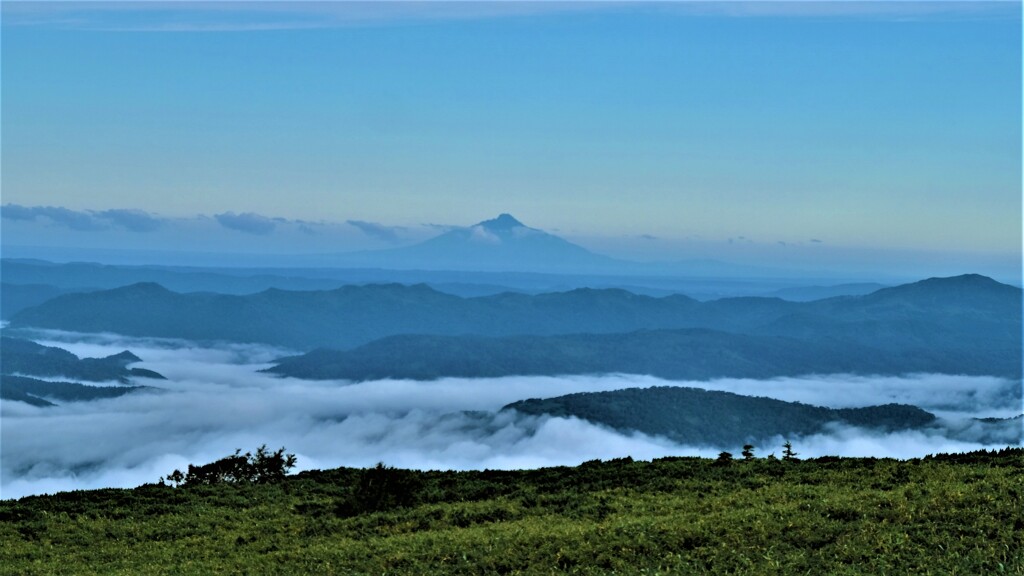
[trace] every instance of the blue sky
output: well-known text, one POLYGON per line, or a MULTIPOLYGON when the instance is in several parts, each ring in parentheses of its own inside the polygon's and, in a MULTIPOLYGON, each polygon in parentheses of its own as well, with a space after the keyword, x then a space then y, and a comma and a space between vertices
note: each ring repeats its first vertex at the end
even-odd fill
MULTIPOLYGON (((337 225, 331 246, 355 249, 425 238, 433 230, 423 224, 469 224, 504 212, 604 251, 639 257, 785 257, 782 246, 803 245, 840 254, 915 253, 973 255, 1019 268, 1021 244, 1021 20, 1019 3, 561 4, 302 4, 4 3, 2 45, 3 203, 26 207, 51 206, 91 214, 134 209, 168 224, 133 230, 113 224, 78 231, 46 216, 2 222, 6 245, 57 242, 123 245, 126 234, 146 247, 174 243, 174 223, 246 212, 283 223, 337 225), (389 238, 348 222, 370 223, 398 231, 389 238), (738 237, 759 245, 759 252, 736 253, 738 237)), ((283 249, 304 249, 300 241, 282 240, 283 249)))

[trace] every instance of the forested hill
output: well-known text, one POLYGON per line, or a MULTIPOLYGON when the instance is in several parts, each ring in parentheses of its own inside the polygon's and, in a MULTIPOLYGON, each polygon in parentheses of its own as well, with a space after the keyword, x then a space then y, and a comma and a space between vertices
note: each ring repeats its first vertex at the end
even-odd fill
POLYGON ((29 340, 4 336, 0 340, 0 350, 2 350, 2 362, 0 368, 3 374, 28 376, 59 377, 97 382, 106 381, 116 381, 126 385, 134 377, 165 379, 162 375, 150 370, 129 366, 142 360, 128 350, 102 358, 80 358, 74 354, 61 348, 41 345, 29 340))
POLYGON ((128 351, 101 358, 82 358, 62 348, 46 346, 27 340, 5 336, 0 339, 0 349, 2 356, 0 363, 0 399, 25 402, 40 407, 52 406, 56 403, 84 401, 115 397, 148 388, 141 386, 107 386, 85 385, 75 382, 54 382, 43 379, 63 378, 91 382, 116 382, 120 384, 130 384, 137 378, 165 379, 162 375, 150 370, 129 366, 142 360, 128 351))
POLYGON ((896 404, 850 409, 833 409, 760 397, 744 396, 726 392, 677 387, 653 387, 648 388, 589 393, 578 393, 547 399, 530 399, 509 404, 505 408, 528 414, 577 417, 624 431, 637 431, 650 435, 663 436, 683 444, 727 449, 739 447, 746 443, 760 445, 770 438, 804 436, 822 432, 828 424, 864 427, 885 431, 919 429, 933 423, 935 416, 914 406, 896 404))
POLYGON ((0 374, 0 399, 18 401, 39 407, 47 407, 56 405, 56 403, 86 401, 116 397, 143 390, 154 390, 144 386, 105 386, 87 385, 71 382, 55 382, 6 374, 0 374))
POLYGON ((979 275, 936 279, 880 290, 865 296, 840 297, 810 302, 789 302, 774 298, 731 298, 702 303, 684 296, 647 297, 616 289, 580 289, 567 292, 532 295, 510 293, 474 298, 463 298, 438 292, 424 285, 384 285, 346 286, 335 290, 298 292, 273 289, 245 296, 204 293, 177 294, 155 284, 140 284, 97 292, 63 295, 14 315, 10 326, 207 340, 265 343, 303 350, 325 347, 346 349, 396 334, 470 335, 493 336, 631 332, 636 330, 698 328, 761 336, 779 336, 813 340, 824 338, 889 351, 960 349, 965 355, 985 351, 1019 360, 1021 347, 1021 290, 979 275))

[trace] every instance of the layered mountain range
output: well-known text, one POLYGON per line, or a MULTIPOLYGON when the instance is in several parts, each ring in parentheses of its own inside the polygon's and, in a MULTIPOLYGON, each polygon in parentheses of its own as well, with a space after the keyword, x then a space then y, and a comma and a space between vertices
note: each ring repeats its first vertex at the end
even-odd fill
POLYGON ((382 377, 432 378, 449 375, 471 376, 534 373, 582 373, 615 372, 648 373, 673 377, 772 376, 817 372, 900 373, 929 371, 1021 377, 1021 290, 975 274, 949 278, 935 278, 865 294, 793 303, 775 298, 732 298, 701 302, 679 295, 656 298, 618 290, 585 289, 534 295, 507 293, 470 299, 442 293, 425 286, 384 285, 346 286, 335 290, 298 292, 273 289, 250 295, 172 292, 156 284, 146 283, 105 291, 60 296, 14 315, 9 326, 204 340, 261 343, 300 350, 331 349, 281 363, 278 372, 309 377, 359 379, 382 377))

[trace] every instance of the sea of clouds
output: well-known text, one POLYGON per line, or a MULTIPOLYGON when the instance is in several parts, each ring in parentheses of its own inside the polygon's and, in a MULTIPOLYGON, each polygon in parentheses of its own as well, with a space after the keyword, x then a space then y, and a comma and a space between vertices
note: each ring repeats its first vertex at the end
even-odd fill
MULTIPOLYGON (((723 379, 707 382, 674 382, 646 376, 625 375, 448 379, 433 381, 385 380, 356 383, 283 378, 258 371, 293 351, 239 344, 205 345, 176 341, 48 332, 35 335, 38 342, 64 348, 84 357, 104 356, 129 349, 144 360, 137 366, 161 372, 168 380, 137 380, 152 389, 116 398, 39 408, 12 401, 0 402, 0 498, 78 489, 134 486, 155 481, 175 469, 219 459, 239 448, 246 452, 263 444, 297 454, 299 470, 385 463, 392 466, 425 469, 533 468, 628 456, 639 459, 686 455, 715 456, 726 447, 684 446, 659 437, 620 432, 574 418, 526 416, 499 409, 516 400, 649 386, 688 386, 839 408, 895 403, 913 404, 939 415, 941 424, 927 430, 886 433, 836 426, 823 433, 791 439, 802 457, 832 455, 910 458, 935 453, 997 447, 1019 442, 1020 434, 994 438, 970 418, 1015 416, 1021 414, 1021 383, 998 378, 939 375, 876 377, 835 375, 765 380, 723 379)), ((761 454, 781 451, 782 438, 758 448, 761 454)))

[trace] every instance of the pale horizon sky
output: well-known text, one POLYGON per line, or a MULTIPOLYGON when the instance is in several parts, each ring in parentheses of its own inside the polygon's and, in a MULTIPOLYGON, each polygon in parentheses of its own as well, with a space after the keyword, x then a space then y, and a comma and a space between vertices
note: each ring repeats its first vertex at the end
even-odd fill
POLYGON ((785 262, 798 246, 801 262, 868 263, 883 253, 997 261, 1019 275, 1021 247, 1021 6, 1017 3, 522 3, 2 3, 2 244, 174 248, 202 228, 213 246, 302 251, 335 247, 341 251, 402 245, 437 232, 427 224, 469 225, 502 212, 605 253, 648 260, 698 257, 785 262))

